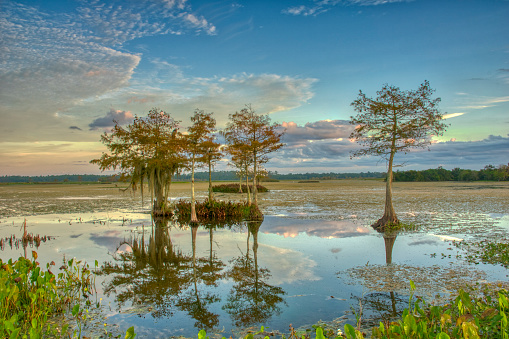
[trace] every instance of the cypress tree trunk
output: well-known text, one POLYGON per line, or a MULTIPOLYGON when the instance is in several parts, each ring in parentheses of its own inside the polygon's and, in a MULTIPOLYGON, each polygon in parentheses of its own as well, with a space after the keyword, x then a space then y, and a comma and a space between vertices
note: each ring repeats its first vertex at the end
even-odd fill
POLYGON ((257 155, 255 150, 253 158, 254 165, 253 163, 253 170, 254 174, 253 179, 253 187, 254 205, 257 206, 258 206, 258 202, 257 195, 258 197, 257 186, 257 155))
POLYGON ((194 183, 195 179, 194 178, 195 158, 195 154, 193 154, 192 160, 192 164, 191 183, 191 218, 190 222, 193 223, 197 223, 198 221, 196 213, 195 204, 195 194, 194 183))
POLYGON ((248 167, 247 164, 245 169, 246 171, 246 178, 247 194, 248 206, 251 206, 251 197, 249 183, 248 171, 248 167))
POLYGON ((208 189, 209 195, 209 202, 213 201, 214 198, 213 197, 212 180, 211 169, 211 163, 210 158, 208 162, 209 172, 209 185, 208 189))
POLYGON ((392 181, 393 177, 392 168, 392 164, 394 156, 394 152, 391 152, 387 174, 386 183, 386 193, 384 214, 382 218, 381 218, 372 226, 375 228, 383 231, 387 225, 397 225, 400 223, 396 215, 395 209, 394 209, 392 201, 392 181))
POLYGON ((164 185, 162 181, 162 174, 160 169, 155 169, 152 174, 154 177, 152 180, 154 185, 153 190, 154 194, 153 211, 154 215, 163 215, 164 213, 163 209, 165 205, 164 196, 164 185))

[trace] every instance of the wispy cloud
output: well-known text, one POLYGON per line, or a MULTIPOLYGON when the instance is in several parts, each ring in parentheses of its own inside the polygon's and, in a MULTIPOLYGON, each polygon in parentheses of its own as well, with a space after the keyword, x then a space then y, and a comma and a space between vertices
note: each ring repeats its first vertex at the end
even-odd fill
POLYGON ((451 113, 443 115, 443 119, 448 119, 464 115, 466 113, 462 112, 457 112, 459 113, 451 113))
POLYGON ((202 16, 194 12, 186 0, 166 0, 114 1, 82 0, 76 11, 67 13, 44 12, 34 7, 8 0, 3 2, 0 14, 0 86, 0 108, 3 120, 0 140, 14 140, 11 138, 27 138, 34 141, 34 133, 29 132, 38 129, 37 137, 45 139, 44 133, 52 134, 52 128, 66 129, 70 122, 78 126, 77 121, 62 123, 55 113, 63 113, 130 86, 134 72, 141 60, 141 55, 127 52, 121 47, 125 42, 137 38, 153 35, 184 34, 188 32, 210 34, 215 34, 216 28, 202 16), (13 126, 25 127, 15 132, 13 126))
POLYGON ((189 114, 197 108, 205 109, 210 112, 214 112, 219 127, 224 126, 228 119, 228 115, 243 108, 245 104, 251 103, 257 112, 263 114, 285 111, 301 106, 314 96, 313 85, 317 80, 313 78, 304 78, 271 74, 255 74, 241 73, 226 77, 195 77, 185 74, 182 69, 172 64, 159 62, 157 70, 147 75, 142 79, 136 79, 136 85, 116 92, 83 104, 72 111, 77 115, 81 115, 91 111, 96 111, 106 105, 122 110, 129 110, 140 115, 145 114, 150 107, 158 107, 170 113, 175 119, 183 121, 183 125, 189 123, 189 114))
POLYGON ((460 109, 483 109, 495 106, 504 103, 509 102, 509 96, 494 97, 478 96, 470 95, 464 98, 462 94, 461 102, 463 103, 456 107, 460 109))
POLYGON ((282 11, 285 14, 293 15, 314 16, 327 12, 331 8, 336 5, 347 6, 373 6, 384 5, 393 3, 408 2, 413 0, 313 0, 311 5, 305 6, 306 5, 295 6, 287 8, 282 11))
POLYGON ((89 28, 96 33, 96 37, 105 42, 116 44, 121 44, 126 41, 145 36, 174 34, 178 35, 183 34, 188 30, 192 30, 212 35, 216 34, 216 27, 203 17, 192 12, 192 8, 185 0, 171 1, 144 0, 128 2, 116 0, 112 1, 82 0, 83 5, 78 10, 80 20, 84 23, 85 27, 89 28))

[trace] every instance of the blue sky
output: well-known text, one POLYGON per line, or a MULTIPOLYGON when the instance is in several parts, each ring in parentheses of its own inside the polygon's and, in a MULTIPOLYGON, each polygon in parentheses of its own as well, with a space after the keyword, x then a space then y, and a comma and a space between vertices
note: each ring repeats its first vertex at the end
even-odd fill
MULTIPOLYGON (((348 154, 358 146, 347 139, 351 129, 347 121, 354 112, 350 104, 361 90, 371 96, 386 83, 405 89, 415 89, 425 80, 429 80, 442 102, 440 107, 450 125, 444 136, 434 140, 431 151, 420 150, 396 157, 410 169, 435 168, 439 166, 479 169, 488 164, 507 164, 509 158, 509 0, 432 1, 365 0, 228 1, 152 0, 8 1, 0 2, 0 158, 0 175, 37 175, 75 173, 99 173, 97 167, 88 163, 105 150, 99 141, 102 133, 111 127, 113 118, 129 124, 134 115, 143 116, 153 107, 159 107, 181 121, 185 129, 195 108, 214 113, 221 129, 229 115, 250 103, 256 111, 287 127, 286 147, 272 158, 266 168, 283 172, 340 172, 385 171, 385 162, 369 157, 351 160, 348 154)), ((228 169, 223 162, 217 169, 228 169)))

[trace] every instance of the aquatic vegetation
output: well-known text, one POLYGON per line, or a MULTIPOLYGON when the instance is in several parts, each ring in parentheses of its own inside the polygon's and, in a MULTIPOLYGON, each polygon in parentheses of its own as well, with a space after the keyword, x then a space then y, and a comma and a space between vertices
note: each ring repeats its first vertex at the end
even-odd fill
MULTIPOLYGON (((495 297, 492 292, 485 290, 483 296, 475 297, 460 289, 456 297, 443 306, 436 306, 425 303, 419 298, 403 312, 400 319, 394 322, 381 322, 379 327, 372 330, 372 338, 437 338, 441 339, 454 338, 509 338, 509 328, 506 314, 509 310, 508 291, 503 289, 495 292, 495 297)), ((412 289, 416 288, 412 284, 412 289)))
POLYGON ((470 242, 454 242, 455 246, 464 250, 465 254, 462 256, 470 263, 477 264, 481 262, 487 264, 500 265, 506 268, 509 268, 509 243, 508 239, 499 239, 495 240, 483 239, 485 240, 470 242))
MULTIPOLYGON (((253 205, 249 206, 246 202, 218 201, 214 200, 210 201, 207 199, 201 202, 196 202, 196 214, 199 221, 206 222, 222 221, 233 222, 237 222, 245 220, 260 220, 264 218, 257 206, 253 205)), ((191 202, 186 200, 181 199, 176 202, 174 206, 174 212, 178 221, 184 223, 189 221, 191 217, 191 202)))

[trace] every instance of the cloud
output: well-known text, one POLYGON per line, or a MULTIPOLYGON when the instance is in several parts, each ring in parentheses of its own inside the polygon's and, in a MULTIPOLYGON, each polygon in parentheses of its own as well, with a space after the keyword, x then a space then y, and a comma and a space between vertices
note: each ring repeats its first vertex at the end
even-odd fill
POLYGON ((470 95, 466 96, 463 94, 461 94, 462 98, 461 99, 462 103, 455 108, 460 109, 483 109, 493 107, 505 103, 509 102, 509 96, 494 97, 480 96, 470 95))
POLYGON ((452 113, 443 115, 442 119, 448 119, 460 116, 466 113, 462 112, 459 112, 457 113, 452 113))
MULTIPOLYGON (((75 11, 66 13, 44 12, 34 7, 8 0, 3 2, 0 14, 0 61, 0 110, 3 120, 0 140, 13 140, 17 138, 28 140, 44 139, 49 140, 55 136, 54 131, 69 127, 69 121, 64 124, 57 119, 57 114, 70 116, 76 126, 91 112, 101 112, 103 108, 78 116, 69 112, 100 98, 104 98, 132 85, 132 77, 141 59, 141 55, 126 52, 121 45, 133 39, 153 35, 184 34, 188 32, 215 34, 215 26, 193 11, 186 0, 167 0, 113 1, 83 0, 75 11), (31 132, 38 129, 37 137, 31 132), (25 128, 16 130, 15 126, 22 126, 25 128)), ((64 136, 59 132, 59 139, 64 136)))
MULTIPOLYGON (((307 172, 349 172, 386 171, 386 162, 379 157, 371 156, 350 159, 351 152, 359 149, 359 145, 347 139, 352 127, 346 121, 336 120, 333 121, 321 121, 300 126, 293 123, 284 123, 283 126, 287 128, 287 134, 283 137, 286 144, 280 151, 272 155, 268 167, 283 173, 292 172, 298 173, 307 172)), ((395 165, 406 164, 400 170, 436 168, 440 166, 451 169, 457 167, 475 169, 479 169, 488 164, 498 165, 504 159, 509 158, 509 137, 496 136, 492 135, 485 139, 474 141, 455 141, 454 137, 451 141, 433 143, 430 147, 430 151, 423 149, 414 149, 406 154, 400 153, 396 154, 395 165)))
POLYGON ((102 128, 109 128, 115 125, 114 120, 120 125, 128 124, 133 122, 134 118, 133 114, 129 111, 113 110, 112 108, 104 117, 97 118, 93 122, 89 124, 91 130, 102 128))
POLYGON ((314 16, 327 12, 330 8, 337 5, 348 6, 373 6, 384 5, 393 3, 408 2, 413 0, 313 0, 313 4, 309 6, 301 5, 287 8, 282 11, 285 14, 293 15, 314 16))
POLYGON ((112 106, 118 109, 128 110, 139 115, 143 115, 152 107, 158 107, 169 113, 177 120, 183 120, 183 126, 189 123, 189 116, 197 107, 214 113, 219 128, 223 127, 228 119, 228 115, 240 110, 247 104, 251 103, 256 112, 260 114, 267 114, 290 110, 302 105, 314 96, 313 85, 317 80, 313 78, 304 78, 273 74, 255 74, 241 73, 226 77, 189 77, 178 67, 168 63, 158 62, 156 70, 136 79, 136 86, 132 86, 83 104, 72 111, 74 115, 85 115, 89 112, 97 111, 105 106, 112 106))
POLYGON ((303 126, 299 126, 293 122, 283 122, 282 125, 286 130, 284 137, 284 141, 288 143, 297 142, 301 142, 302 140, 311 141, 329 139, 348 138, 353 129, 349 122, 344 120, 324 120, 316 122, 307 123, 303 126))
POLYGON ((77 126, 70 126, 69 129, 73 130, 77 130, 82 131, 82 129, 77 126))
POLYGON ((107 2, 94 0, 83 1, 83 5, 78 10, 78 17, 84 26, 96 33, 98 38, 104 43, 116 45, 121 44, 127 41, 146 36, 163 35, 173 34, 178 35, 184 34, 187 30, 193 30, 198 33, 203 32, 209 35, 216 35, 216 27, 203 17, 192 12, 192 8, 185 0, 173 1, 142 0, 129 2, 116 0, 107 2))

